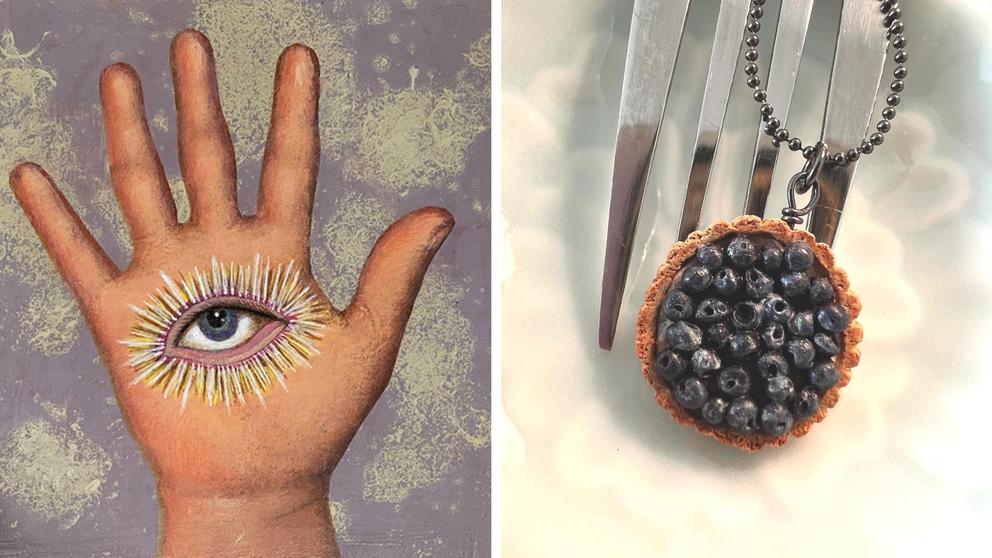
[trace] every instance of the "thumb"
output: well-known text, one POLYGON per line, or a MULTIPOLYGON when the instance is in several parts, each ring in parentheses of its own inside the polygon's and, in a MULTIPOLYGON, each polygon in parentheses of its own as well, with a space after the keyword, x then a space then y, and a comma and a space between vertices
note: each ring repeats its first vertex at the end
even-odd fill
POLYGON ((405 327, 421 285, 426 269, 438 249, 450 232, 454 224, 453 216, 445 208, 427 207, 412 212, 393 223, 378 239, 365 263, 354 298, 345 314, 350 318, 358 312, 367 313, 375 328, 389 335, 397 335, 397 341, 405 327))

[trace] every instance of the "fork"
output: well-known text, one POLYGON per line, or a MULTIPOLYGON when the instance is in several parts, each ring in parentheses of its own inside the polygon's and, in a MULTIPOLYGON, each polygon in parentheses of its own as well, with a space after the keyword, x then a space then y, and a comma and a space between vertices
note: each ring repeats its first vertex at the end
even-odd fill
MULTIPOLYGON (((620 312, 642 197, 648 180, 691 0, 635 0, 624 74, 615 156, 600 309, 599 344, 604 350, 611 350, 620 312)), ((885 60, 886 43, 869 30, 876 20, 874 0, 843 0, 837 41, 829 82, 822 137, 828 146, 859 143, 870 123, 885 60)), ((718 147, 742 44, 750 0, 721 0, 694 149, 678 231, 680 241, 697 229, 714 156, 718 147)), ((776 115, 785 123, 795 86, 812 10, 813 0, 783 0, 780 8, 766 88, 769 101, 776 107, 776 115)), ((820 196, 809 218, 809 231, 820 241, 832 246, 858 162, 852 162, 845 166, 829 165, 819 175, 820 196)), ((763 217, 779 153, 756 119, 757 136, 743 213, 763 217)))

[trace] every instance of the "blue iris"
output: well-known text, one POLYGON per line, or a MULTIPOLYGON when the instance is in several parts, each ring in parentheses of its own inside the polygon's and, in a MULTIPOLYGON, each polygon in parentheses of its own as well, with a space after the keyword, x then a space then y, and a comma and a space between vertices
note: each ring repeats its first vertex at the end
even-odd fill
POLYGON ((219 342, 231 338, 237 330, 238 322, 238 315, 237 311, 227 308, 212 308, 202 313, 197 319, 197 324, 204 335, 210 340, 219 342))

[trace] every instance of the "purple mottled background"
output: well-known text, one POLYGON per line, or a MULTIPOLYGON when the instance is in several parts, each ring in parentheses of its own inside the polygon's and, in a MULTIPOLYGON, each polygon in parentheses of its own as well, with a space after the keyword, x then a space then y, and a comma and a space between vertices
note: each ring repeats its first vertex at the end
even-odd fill
MULTIPOLYGON (((487 42, 491 11, 488 0, 380 0, 287 2, 283 0, 254 6, 279 6, 268 23, 277 31, 284 24, 279 15, 294 11, 296 4, 322 13, 342 38, 339 49, 350 58, 356 108, 344 117, 358 134, 324 152, 314 222, 315 246, 328 246, 325 265, 350 270, 348 263, 335 263, 333 244, 316 238, 348 194, 377 205, 394 218, 423 205, 442 205, 456 215, 457 227, 431 266, 439 280, 421 295, 451 294, 430 311, 452 319, 449 327, 466 333, 459 347, 447 347, 448 339, 438 338, 434 347, 410 348, 418 362, 447 362, 431 356, 430 351, 459 351, 464 368, 445 372, 456 391, 458 411, 431 408, 452 403, 437 391, 402 390, 395 379, 364 424, 331 480, 340 545, 345 556, 488 556, 490 544, 490 450, 488 441, 490 398, 490 149, 488 81, 484 100, 472 99, 474 110, 486 109, 483 126, 452 131, 463 151, 451 159, 438 155, 424 164, 434 184, 396 188, 396 177, 366 168, 383 160, 366 160, 360 172, 348 173, 347 162, 360 158, 362 104, 385 100, 402 109, 394 94, 410 86, 410 67, 418 68, 427 106, 447 90, 462 101, 467 55, 482 37, 487 42), (398 444, 404 451, 441 452, 444 459, 413 455, 442 470, 400 477, 386 495, 369 489, 368 463, 398 444), (471 415, 473 432, 460 438, 444 420, 471 415), (429 441, 420 450, 401 445, 403 436, 429 441), (403 426, 412 415, 420 418, 412 429, 403 426), (382 184, 369 183, 368 176, 381 178, 382 184)), ((0 482, 0 557, 154 556, 158 521, 154 480, 122 422, 112 390, 85 326, 70 307, 47 308, 45 300, 65 301, 47 267, 16 250, 36 248, 27 237, 5 232, 0 246, 0 295, 0 444, 3 452, 0 482), (49 460, 37 469, 58 480, 61 461, 87 460, 71 442, 83 435, 104 451, 111 466, 92 484, 65 492, 94 496, 82 504, 61 500, 58 489, 38 496, 38 487, 15 485, 33 477, 32 465, 15 462, 26 455, 49 460), (48 421, 64 447, 37 446, 11 432, 31 420, 48 421), (43 328, 55 342, 34 334, 41 312, 64 312, 67 328, 79 328, 78 335, 61 336, 43 328), (52 296, 30 304, 43 289, 52 289, 52 296)), ((120 265, 128 262, 128 248, 115 238, 114 207, 106 205, 108 184, 97 85, 101 68, 119 59, 132 64, 142 76, 148 117, 160 116, 152 130, 169 178, 178 177, 172 87, 168 74, 168 44, 176 32, 195 23, 196 10, 220 11, 251 2, 195 2, 26 0, 0 3, 0 29, 15 42, 4 42, 0 72, 14 71, 15 76, 0 84, 25 97, 1 101, 0 162, 30 157, 44 166, 71 166, 56 175, 107 250, 120 265), (48 144, 70 150, 46 162, 48 144), (48 139, 44 135, 69 130, 72 139, 48 139), (19 122, 20 111, 29 111, 33 124, 19 122)), ((260 161, 238 155, 241 209, 253 211, 260 161)), ((23 231, 6 192, 3 229, 23 231)), ((398 456, 378 473, 410 470, 398 456)), ((442 336, 448 330, 427 328, 420 337, 442 336)), ((267 126, 268 110, 254 116, 267 126)), ((264 61, 271 76, 276 58, 264 61)), ((226 52, 214 40, 219 59, 226 52)), ((488 42, 484 70, 488 76, 488 42)))

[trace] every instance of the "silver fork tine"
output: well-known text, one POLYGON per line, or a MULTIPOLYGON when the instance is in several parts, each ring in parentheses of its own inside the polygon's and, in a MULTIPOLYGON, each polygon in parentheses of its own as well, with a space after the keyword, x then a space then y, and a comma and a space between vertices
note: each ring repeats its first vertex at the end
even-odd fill
MULTIPOLYGON (((879 21, 877 2, 869 0, 844 0, 839 33, 830 80, 822 135, 828 148, 839 149, 860 145, 871 122, 874 105, 884 65, 887 42, 881 39, 882 31, 879 21)), ((820 198, 810 217, 810 230, 818 241, 832 245, 839 223, 850 185, 857 166, 855 161, 846 166, 825 165, 818 178, 820 198)))
POLYGON ((657 138, 668 96, 685 22, 689 0, 635 0, 625 66, 614 167, 600 308, 599 345, 608 351, 612 346, 616 325, 621 305, 643 193, 649 175, 657 138))
MULTIPOLYGON (((769 47, 772 53, 766 88, 768 103, 775 107, 775 115, 786 125, 793 93, 795 87, 813 4, 813 0, 785 0, 781 6, 774 41, 769 47)), ((765 133, 762 126, 758 127, 751 178, 747 193, 744 209, 744 215, 764 216, 767 200, 771 186, 774 169, 779 151, 772 144, 772 138, 765 133)))
POLYGON ((702 106, 686 194, 679 227, 678 239, 683 240, 698 227, 698 223, 712 164, 714 153, 720 137, 742 43, 744 29, 751 0, 722 0, 720 7, 707 78, 702 101, 702 106))

